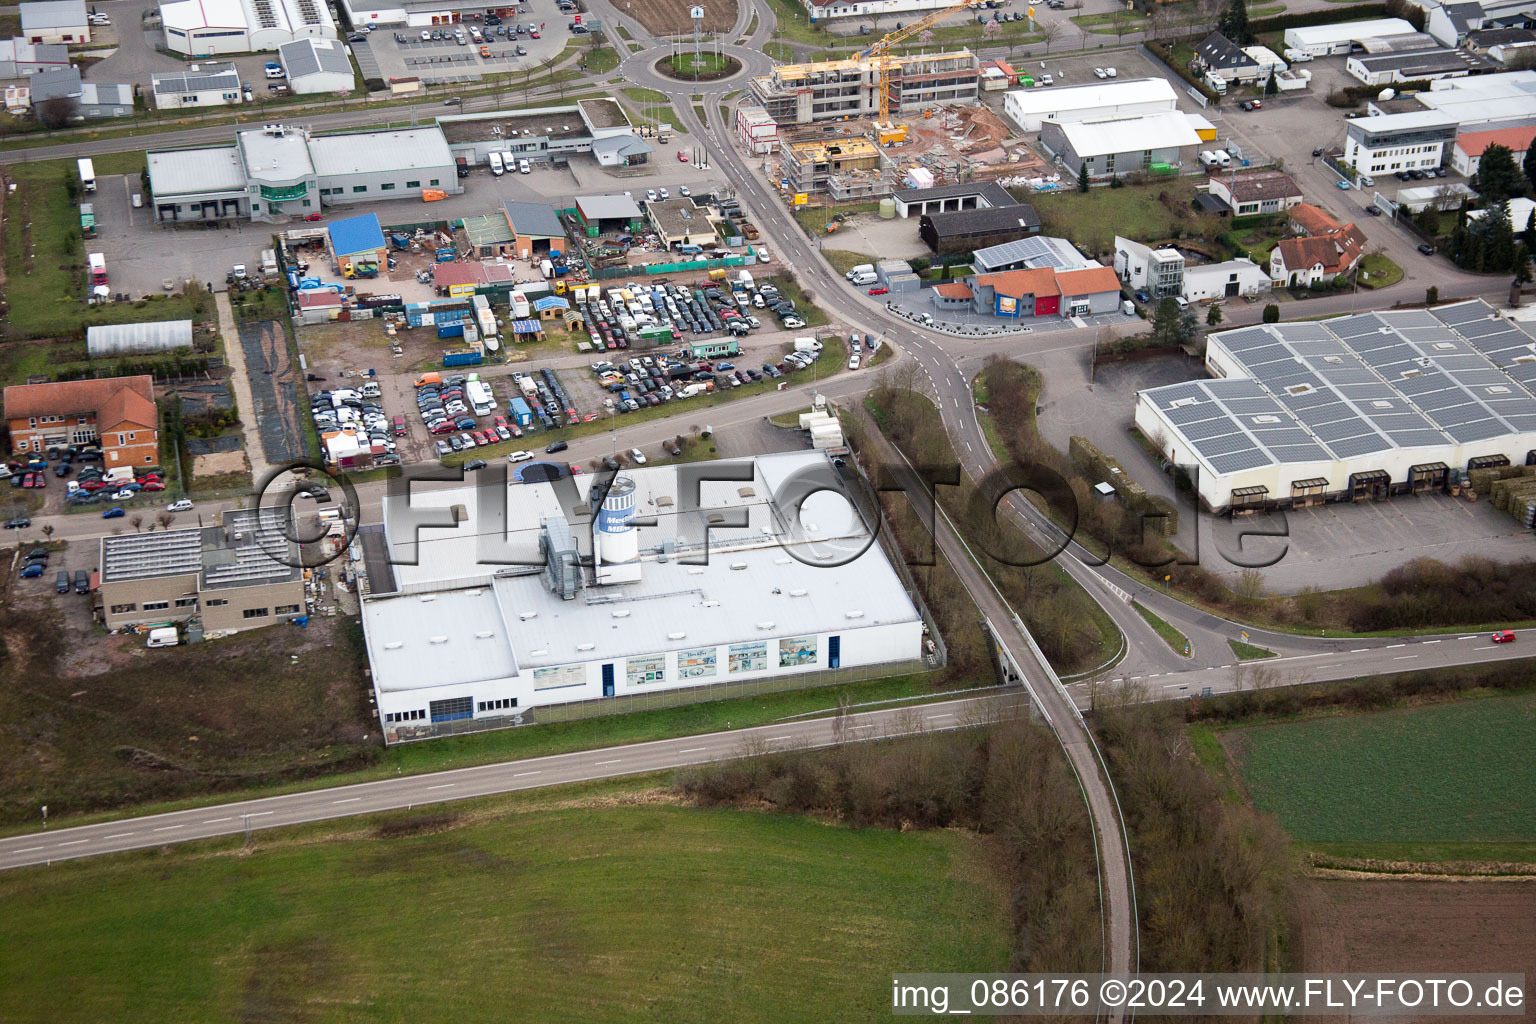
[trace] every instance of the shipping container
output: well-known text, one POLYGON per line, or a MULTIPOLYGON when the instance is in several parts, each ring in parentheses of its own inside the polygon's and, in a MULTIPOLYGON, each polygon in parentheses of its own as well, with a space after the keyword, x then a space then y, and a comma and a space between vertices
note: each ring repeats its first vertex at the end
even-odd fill
POLYGON ((532 423, 532 412, 526 401, 520 397, 513 397, 508 404, 510 415, 519 426, 526 427, 532 423))
POLYGON ((462 337, 464 333, 464 323, 461 321, 458 322, 437 324, 437 333, 439 338, 456 337, 462 337))
MULTIPOLYGON (((473 350, 444 351, 442 362, 445 367, 482 365, 483 357, 479 351, 473 350)), ((459 329, 462 334, 462 325, 456 325, 459 329)))

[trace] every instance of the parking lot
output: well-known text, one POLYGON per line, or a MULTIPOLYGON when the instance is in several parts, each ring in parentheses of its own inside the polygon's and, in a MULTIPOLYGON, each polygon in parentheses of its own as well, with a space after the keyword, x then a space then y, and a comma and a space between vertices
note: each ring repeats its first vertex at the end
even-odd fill
POLYGON ((371 51, 386 78, 418 77, 428 84, 477 81, 484 75, 535 70, 559 55, 572 37, 567 27, 571 17, 559 11, 551 0, 534 0, 521 6, 519 15, 505 17, 499 25, 488 25, 483 21, 467 20, 459 25, 443 25, 419 27, 381 26, 367 33, 364 43, 371 51), (470 33, 471 26, 490 33, 477 42, 470 33), (457 27, 466 33, 462 45, 455 37, 457 27))

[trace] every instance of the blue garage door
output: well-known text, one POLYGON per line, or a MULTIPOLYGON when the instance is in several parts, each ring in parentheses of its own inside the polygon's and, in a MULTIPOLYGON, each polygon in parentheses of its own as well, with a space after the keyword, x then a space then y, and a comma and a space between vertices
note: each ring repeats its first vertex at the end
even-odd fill
POLYGON ((435 723, 456 720, 473 718, 473 697, 464 697, 445 700, 431 701, 429 706, 431 721, 435 723))

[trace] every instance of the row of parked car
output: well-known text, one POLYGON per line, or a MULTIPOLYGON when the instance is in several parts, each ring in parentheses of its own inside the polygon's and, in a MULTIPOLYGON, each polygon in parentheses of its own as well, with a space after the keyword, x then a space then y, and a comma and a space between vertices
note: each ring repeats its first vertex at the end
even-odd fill
POLYGON ((605 297, 577 305, 589 324, 589 335, 595 347, 607 350, 627 349, 636 335, 659 327, 668 330, 674 340, 681 340, 684 330, 697 335, 728 333, 740 337, 763 325, 753 310, 769 310, 786 330, 805 326, 793 303, 783 297, 775 286, 768 284, 757 287, 741 282, 728 286, 721 281, 696 288, 685 285, 657 285, 610 288, 605 297))
POLYGON ((604 401, 606 407, 620 413, 632 412, 644 407, 655 407, 669 401, 685 399, 708 392, 719 392, 766 379, 773 379, 809 366, 820 354, 819 346, 815 351, 791 352, 777 363, 766 362, 758 369, 739 367, 728 361, 693 360, 686 349, 674 356, 664 354, 633 357, 621 365, 606 361, 595 362, 589 367, 600 386, 615 396, 604 401))
POLYGON ((380 402, 381 388, 377 382, 369 381, 356 388, 338 388, 315 391, 310 398, 312 420, 321 434, 347 430, 355 431, 360 441, 364 439, 376 450, 375 465, 399 464, 395 439, 406 435, 404 417, 396 415, 392 422, 386 415, 380 402))
MULTIPOLYGON (((50 552, 45 548, 39 547, 30 550, 27 554, 20 571, 21 578, 37 578, 43 576, 47 570, 50 552)), ((84 569, 76 569, 73 575, 73 589, 78 594, 87 594, 90 589, 89 572, 84 569)), ((56 573, 56 593, 67 594, 71 591, 71 572, 65 568, 56 573)))

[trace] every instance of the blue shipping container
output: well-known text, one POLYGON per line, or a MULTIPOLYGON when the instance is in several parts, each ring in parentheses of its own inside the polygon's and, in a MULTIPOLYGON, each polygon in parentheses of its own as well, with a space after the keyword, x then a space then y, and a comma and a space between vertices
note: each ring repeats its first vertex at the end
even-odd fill
POLYGON ((464 333, 464 326, 462 322, 447 324, 440 324, 436 327, 439 338, 456 337, 462 337, 464 333))
POLYGON ((522 427, 528 427, 532 421, 532 412, 525 400, 520 397, 513 397, 509 403, 509 410, 515 422, 522 427))
POLYGON ((480 365, 484 362, 481 353, 471 350, 444 352, 442 362, 445 367, 472 365, 480 365))

